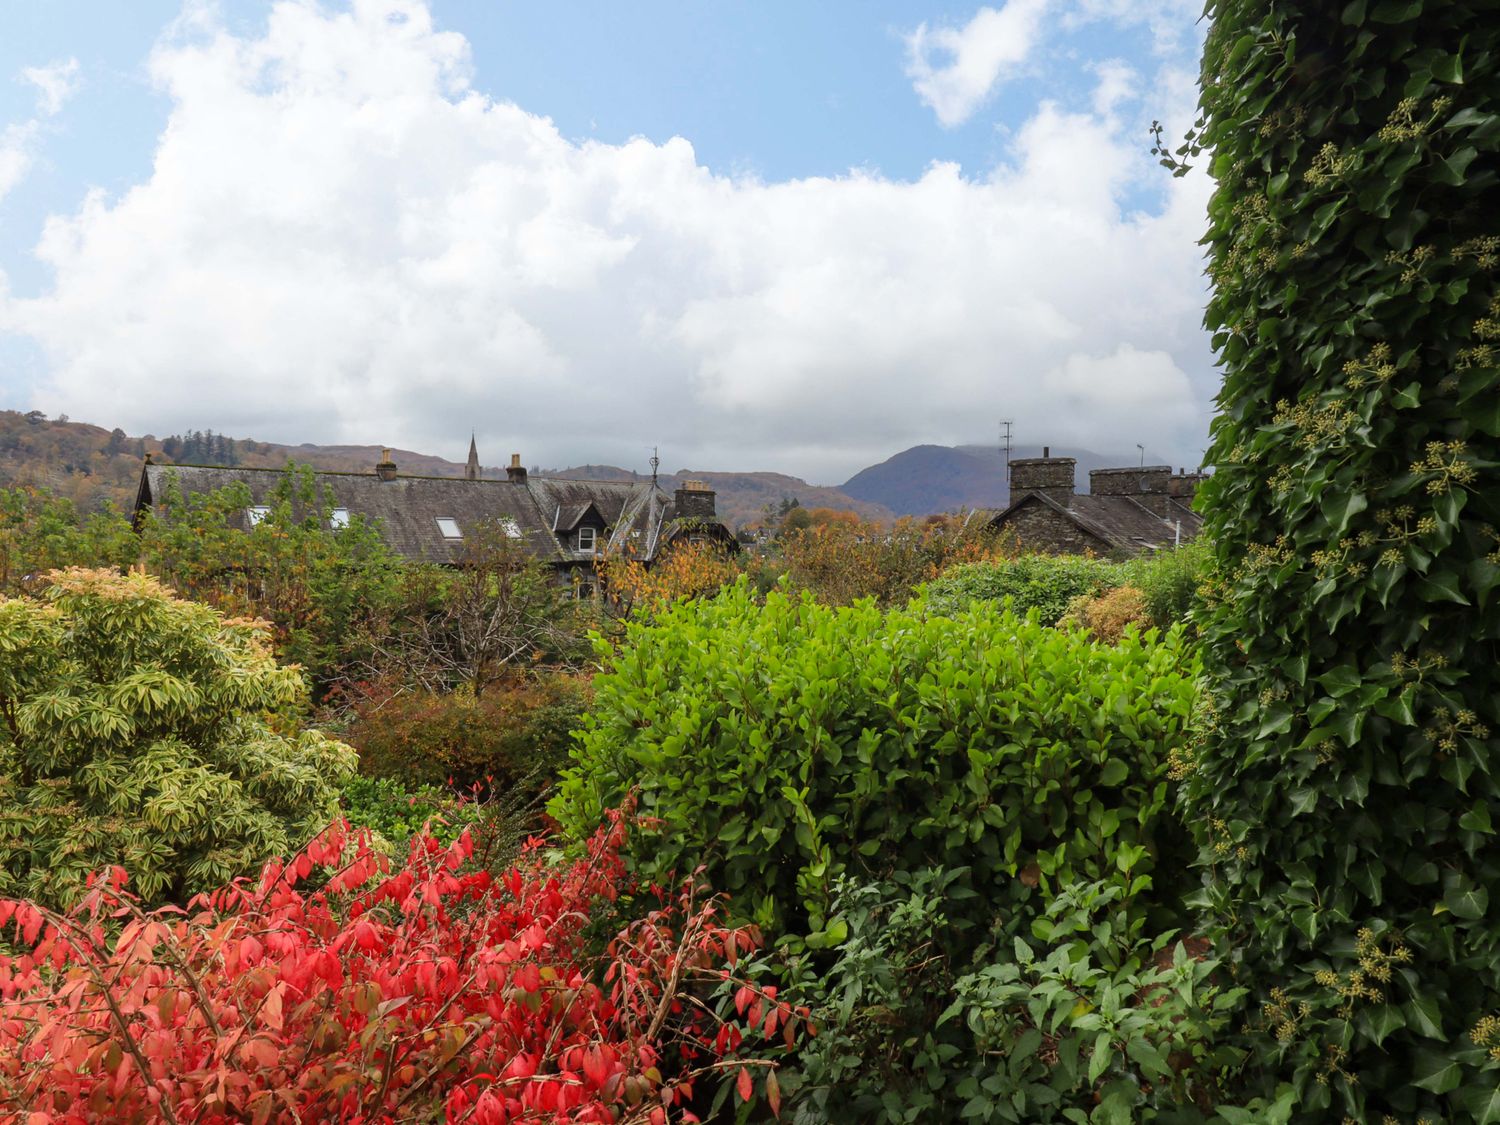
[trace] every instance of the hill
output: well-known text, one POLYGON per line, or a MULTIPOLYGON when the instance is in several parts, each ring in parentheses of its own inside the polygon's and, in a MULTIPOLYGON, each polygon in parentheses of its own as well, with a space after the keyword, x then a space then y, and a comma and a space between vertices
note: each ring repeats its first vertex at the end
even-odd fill
MULTIPOLYGON (((882 505, 898 515, 921 515, 973 508, 1000 508, 1009 503, 1003 456, 994 446, 972 445, 948 446, 918 445, 853 475, 840 489, 859 501, 882 505)), ((1133 464, 1140 455, 1103 454, 1083 448, 1051 447, 1054 456, 1075 458, 1079 491, 1087 492, 1088 473, 1092 470, 1133 464)), ((1014 446, 1011 455, 1014 459, 1042 456, 1041 446, 1014 446)))
MULTIPOLYGON (((150 434, 132 438, 121 430, 61 419, 51 420, 37 412, 0 411, 0 486, 27 485, 46 488, 89 510, 109 502, 123 509, 133 503, 144 454, 149 448, 160 462, 277 468, 292 460, 320 470, 370 472, 381 456, 380 446, 268 443, 200 431, 159 438, 150 434)), ((718 512, 732 528, 757 520, 765 507, 791 496, 804 506, 853 510, 866 519, 889 521, 893 514, 881 504, 856 500, 840 491, 779 473, 737 473, 682 470, 659 475, 660 484, 670 492, 686 479, 706 480, 718 491, 718 512)), ((393 449, 390 454, 403 474, 462 477, 464 464, 409 450, 393 449)), ((637 479, 637 474, 614 466, 590 464, 558 470, 540 470, 548 475, 609 480, 637 479)), ((485 477, 504 477, 503 467, 483 467, 485 477)))

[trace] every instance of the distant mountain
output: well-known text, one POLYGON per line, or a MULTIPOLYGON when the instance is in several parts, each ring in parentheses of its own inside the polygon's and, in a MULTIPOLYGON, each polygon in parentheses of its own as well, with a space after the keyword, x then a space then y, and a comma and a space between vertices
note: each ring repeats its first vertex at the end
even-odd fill
MULTIPOLYGON (((843 492, 858 500, 882 505, 898 515, 918 516, 974 508, 1002 508, 1008 504, 1004 454, 995 447, 980 445, 942 446, 921 444, 897 454, 883 462, 860 471, 840 487, 843 492)), ((1080 492, 1088 492, 1088 473, 1094 469, 1125 466, 1135 463, 1136 458, 1078 448, 1050 447, 1051 456, 1076 458, 1076 483, 1080 492)), ((1041 446, 1014 446, 1010 454, 1013 459, 1042 456, 1041 446)))

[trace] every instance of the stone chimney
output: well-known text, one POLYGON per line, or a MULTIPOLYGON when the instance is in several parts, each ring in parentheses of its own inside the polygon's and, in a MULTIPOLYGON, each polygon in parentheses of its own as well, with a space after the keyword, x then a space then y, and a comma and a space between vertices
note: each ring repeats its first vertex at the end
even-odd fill
POLYGON ((1050 457, 1050 447, 1044 447, 1042 457, 1015 459, 1010 462, 1010 497, 1012 503, 1029 493, 1039 494, 1066 506, 1074 494, 1074 479, 1076 460, 1070 457, 1050 457))
POLYGON ((717 494, 706 482, 695 480, 686 480, 675 492, 676 515, 680 518, 716 519, 715 499, 717 494))
POLYGON ((1197 488, 1207 476, 1201 472, 1188 472, 1181 467, 1177 474, 1169 478, 1167 489, 1169 496, 1183 504, 1190 505, 1195 497, 1197 488))
POLYGON ((1129 497, 1159 516, 1165 516, 1171 476, 1171 466, 1144 466, 1094 470, 1090 472, 1090 491, 1093 496, 1114 497, 1129 497))
POLYGON ((510 464, 506 470, 508 480, 514 484, 525 484, 527 480, 527 469, 522 465, 519 453, 513 453, 510 464))
POLYGON ((397 467, 391 456, 391 451, 388 447, 382 450, 382 459, 376 464, 376 474, 381 481, 393 481, 397 475, 397 467))

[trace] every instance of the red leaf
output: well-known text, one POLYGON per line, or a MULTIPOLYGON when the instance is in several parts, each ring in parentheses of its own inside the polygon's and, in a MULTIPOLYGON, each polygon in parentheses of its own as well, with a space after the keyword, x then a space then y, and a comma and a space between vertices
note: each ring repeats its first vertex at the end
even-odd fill
POLYGON ((742 1100, 748 1102, 753 1094, 753 1081, 748 1068, 741 1067, 737 1080, 737 1089, 742 1100))

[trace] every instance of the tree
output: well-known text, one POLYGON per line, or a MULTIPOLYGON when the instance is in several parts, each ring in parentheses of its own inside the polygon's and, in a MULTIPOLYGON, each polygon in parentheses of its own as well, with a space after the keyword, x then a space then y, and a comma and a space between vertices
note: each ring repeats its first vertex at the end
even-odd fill
POLYGON ((627 554, 608 556, 600 559, 596 565, 608 606, 622 618, 638 611, 650 612, 682 598, 711 595, 733 579, 741 570, 739 560, 722 544, 716 542, 690 543, 673 544, 664 550, 649 564, 627 554))
POLYGON ((111 507, 81 519, 75 505, 44 490, 27 487, 0 489, 0 593, 18 593, 52 570, 67 565, 125 567, 136 557, 139 547, 126 519, 111 507))
POLYGON ((1250 1032, 1267 1076, 1294 1085, 1301 1120, 1500 1121, 1500 899, 1500 597, 1500 286, 1500 180, 1500 25, 1469 4, 1211 0, 1203 69, 1203 130, 1185 149, 1210 151, 1217 188, 1210 206, 1208 325, 1226 371, 1208 459, 1217 468, 1199 494, 1222 577, 1203 628, 1213 697, 1202 744, 1184 764, 1188 820, 1198 833, 1208 921, 1222 925, 1256 1003, 1250 1032))
POLYGON ((304 666, 319 694, 369 657, 364 645, 397 589, 399 565, 371 522, 355 514, 342 528, 330 526, 331 497, 321 492, 309 469, 291 466, 262 502, 270 510, 255 526, 242 530, 237 523, 251 500, 249 490, 240 484, 205 494, 187 494, 169 486, 162 509, 145 515, 141 523, 139 548, 143 563, 185 596, 210 604, 230 614, 263 618, 272 624, 281 658, 304 666))
POLYGON ((462 554, 453 568, 415 567, 405 571, 403 591, 390 616, 376 628, 377 661, 395 665, 429 691, 463 688, 478 696, 501 675, 549 655, 566 656, 580 640, 572 592, 557 585, 548 567, 537 559, 524 540, 514 538, 509 523, 483 523, 466 533, 462 554))
POLYGON ((264 624, 226 618, 212 608, 178 599, 151 577, 72 568, 56 572, 43 598, 0 599, 0 892, 56 904, 76 900, 89 875, 113 864, 126 867, 139 894, 148 901, 178 900, 254 870, 267 857, 292 851, 327 823, 338 807, 337 782, 353 773, 354 751, 313 731, 297 731, 287 717, 307 702, 299 673, 276 663, 264 624))

